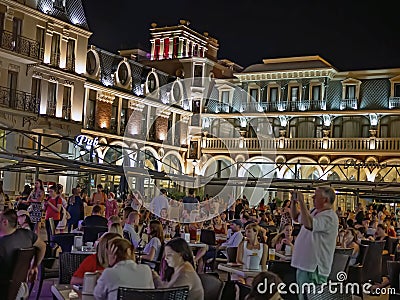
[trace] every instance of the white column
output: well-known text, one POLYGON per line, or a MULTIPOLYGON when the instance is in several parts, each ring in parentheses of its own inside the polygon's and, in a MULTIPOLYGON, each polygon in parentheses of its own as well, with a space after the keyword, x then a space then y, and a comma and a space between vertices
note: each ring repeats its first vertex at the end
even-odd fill
POLYGON ((172 58, 173 52, 174 40, 173 38, 169 38, 169 58, 172 58))
POLYGON ((44 57, 44 63, 48 64, 50 63, 51 49, 53 33, 54 29, 53 24, 49 23, 47 23, 47 26, 45 38, 44 57))
POLYGON ((67 46, 68 40, 63 37, 61 40, 60 51, 60 63, 59 67, 62 68, 66 68, 67 50, 67 46))
POLYGON ((164 55, 164 39, 160 39, 160 49, 159 56, 159 60, 162 60, 164 55))
POLYGON ((151 53, 150 51, 151 56, 151 60, 152 60, 156 59, 154 57, 155 44, 155 41, 153 40, 151 40, 151 53))

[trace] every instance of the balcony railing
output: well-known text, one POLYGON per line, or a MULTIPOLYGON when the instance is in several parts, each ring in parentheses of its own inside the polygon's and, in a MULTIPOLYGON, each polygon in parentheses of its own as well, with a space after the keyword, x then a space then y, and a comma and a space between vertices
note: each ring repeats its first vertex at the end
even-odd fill
POLYGON ((400 108, 400 97, 393 97, 389 98, 389 109, 398 108, 400 108))
POLYGON ((86 119, 86 128, 89 129, 94 129, 95 127, 95 119, 93 115, 89 116, 86 119))
POLYGON ((58 53, 52 53, 50 57, 50 65, 57 67, 59 66, 60 62, 60 54, 58 53))
POLYGON ((0 106, 6 107, 18 110, 36 113, 39 114, 39 108, 40 100, 33 95, 29 93, 11 89, 4 87, 0 87, 0 106))
POLYGON ((67 57, 66 62, 66 69, 69 71, 75 71, 75 59, 72 57, 67 57))
POLYGON ((227 103, 215 102, 210 102, 209 107, 207 110, 212 112, 219 113, 240 112, 241 113, 245 112, 254 113, 285 111, 315 111, 326 110, 326 100, 302 100, 300 101, 288 101, 266 102, 243 102, 238 105, 231 106, 227 103))
POLYGON ((0 47, 4 49, 32 58, 37 59, 41 59, 40 52, 41 54, 39 44, 37 41, 26 38, 22 36, 13 34, 13 33, 8 31, 2 30, 0 33, 1 38, 0 41, 0 47))
POLYGON ((357 99, 342 99, 340 103, 340 110, 351 109, 356 109, 358 108, 358 104, 357 99))
POLYGON ((47 104, 46 115, 53 117, 56 117, 56 103, 52 102, 53 101, 48 101, 47 104))
POLYGON ((400 138, 286 138, 268 139, 246 138, 206 138, 203 142, 203 151, 212 150, 227 150, 241 151, 245 150, 250 151, 292 151, 299 152, 316 151, 321 152, 325 151, 346 152, 359 152, 382 151, 396 152, 400 151, 400 138))
POLYGON ((66 120, 70 120, 71 116, 71 106, 69 105, 63 105, 62 110, 62 118, 66 120))

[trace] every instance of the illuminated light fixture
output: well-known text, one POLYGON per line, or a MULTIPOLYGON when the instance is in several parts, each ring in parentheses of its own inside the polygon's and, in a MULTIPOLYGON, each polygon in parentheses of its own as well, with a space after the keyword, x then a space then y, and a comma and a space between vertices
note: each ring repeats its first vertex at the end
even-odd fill
POLYGON ((375 113, 371 113, 370 115, 369 113, 370 125, 373 126, 377 126, 378 122, 378 115, 375 113))
POLYGON ((323 115, 323 120, 324 126, 329 127, 331 124, 331 119, 330 115, 323 115))
POLYGON ((286 127, 287 125, 287 120, 286 116, 279 116, 280 124, 282 127, 286 127))
POLYGON ((75 25, 76 25, 80 24, 79 20, 75 17, 72 17, 71 19, 71 23, 75 25))
POLYGON ((100 125, 101 128, 103 129, 107 127, 107 125, 106 121, 102 121, 100 125))
POLYGON ((165 133, 161 132, 159 135, 159 140, 164 141, 165 139, 165 133))

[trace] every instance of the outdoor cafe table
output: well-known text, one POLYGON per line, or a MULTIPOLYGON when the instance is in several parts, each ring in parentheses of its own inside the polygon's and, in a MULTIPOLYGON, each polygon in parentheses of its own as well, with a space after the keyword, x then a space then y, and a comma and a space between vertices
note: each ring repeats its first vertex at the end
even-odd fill
POLYGON ((276 251, 275 254, 275 256, 280 258, 280 260, 291 261, 292 257, 293 256, 289 256, 285 255, 283 251, 281 252, 276 251))
POLYGON ((54 298, 54 299, 61 300, 70 300, 74 299, 78 300, 94 300, 94 296, 92 295, 85 295, 80 292, 82 291, 78 291, 74 289, 72 285, 66 284, 55 284, 51 286, 51 291, 54 298))
POLYGON ((194 243, 190 242, 189 245, 190 247, 195 248, 203 248, 207 247, 207 244, 201 243, 194 243))
POLYGON ((245 268, 245 266, 237 264, 229 263, 227 264, 219 264, 218 267, 219 270, 227 272, 229 276, 228 277, 228 281, 230 278, 230 274, 234 274, 244 278, 257 276, 262 271, 261 267, 259 270, 252 270, 245 268))
POLYGON ((96 254, 96 251, 94 247, 93 249, 87 250, 82 250, 74 249, 70 252, 73 254, 85 254, 83 255, 87 254, 86 255, 96 254))

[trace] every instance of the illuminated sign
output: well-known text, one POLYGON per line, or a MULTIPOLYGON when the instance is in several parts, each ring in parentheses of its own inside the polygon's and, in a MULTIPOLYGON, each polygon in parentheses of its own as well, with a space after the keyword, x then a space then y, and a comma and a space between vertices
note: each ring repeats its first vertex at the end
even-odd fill
POLYGON ((95 137, 95 138, 85 135, 79 135, 75 137, 75 141, 76 143, 75 148, 82 146, 83 147, 90 151, 92 147, 95 148, 98 144, 98 137, 95 137))

